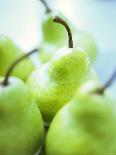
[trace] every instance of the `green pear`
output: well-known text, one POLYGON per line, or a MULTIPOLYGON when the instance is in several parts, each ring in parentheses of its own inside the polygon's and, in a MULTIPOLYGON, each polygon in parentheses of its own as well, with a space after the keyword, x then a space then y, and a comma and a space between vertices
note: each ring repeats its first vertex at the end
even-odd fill
POLYGON ((60 47, 65 45, 66 43, 66 34, 65 29, 61 26, 59 26, 53 23, 52 19, 56 16, 59 16, 68 21, 68 23, 70 23, 72 29, 74 34, 76 34, 76 36, 74 40, 76 44, 78 41, 78 45, 84 49, 87 53, 90 59, 91 64, 95 62, 97 55, 97 46, 95 41, 92 35, 88 32, 80 30, 78 32, 76 27, 71 20, 65 18, 62 13, 51 10, 48 5, 46 1, 44 0, 40 0, 44 5, 46 9, 46 12, 43 18, 42 19, 42 30, 43 38, 41 42, 41 44, 39 48, 40 50, 39 54, 39 58, 42 63, 44 63, 50 60, 55 51, 59 49, 60 47))
MULTIPOLYGON (((42 114, 44 121, 49 123, 60 108, 68 102, 72 97, 76 91, 84 81, 86 78, 89 68, 89 63, 88 58, 86 54, 86 52, 79 48, 73 48, 71 34, 69 34, 69 48, 67 47, 62 48, 53 56, 49 62, 43 65, 38 69, 33 72, 32 73, 29 77, 27 81, 28 86, 31 90, 34 97, 42 114)), ((62 23, 62 22, 66 24, 61 18, 57 17, 55 18, 56 22, 62 23)))
MULTIPOLYGON (((66 45, 66 40, 67 34, 65 30, 61 25, 56 25, 58 24, 53 23, 53 19, 55 16, 59 16, 66 20, 66 19, 62 13, 55 11, 50 9, 46 1, 42 0, 40 1, 45 5, 46 11, 46 12, 43 17, 42 20, 41 28, 42 28, 43 39, 42 39, 39 49, 40 52, 37 54, 39 54, 39 58, 42 63, 48 62, 51 58, 52 56, 55 52, 56 51, 61 47, 66 45)), ((71 24, 73 22, 70 22, 71 27, 71 28, 74 32, 75 28, 74 25, 71 24)), ((67 19, 68 23, 69 23, 70 20, 67 19)))
POLYGON ((112 82, 116 76, 116 70, 115 73, 111 78, 103 87, 99 87, 98 84, 93 90, 93 88, 88 91, 82 92, 76 96, 57 113, 49 129, 46 140, 46 154, 49 155, 101 155, 116 154, 116 112, 115 114, 116 108, 116 98, 113 97, 106 89, 112 82))
POLYGON ((97 55, 98 49, 94 38, 89 32, 83 31, 78 31, 78 32, 74 40, 76 41, 74 42, 77 42, 80 47, 84 49, 87 53, 90 59, 91 64, 93 64, 95 62, 97 55))
MULTIPOLYGON (((3 155, 33 155, 38 149, 41 144, 41 141, 43 137, 44 131, 43 121, 39 110, 30 93, 29 89, 20 79, 11 77, 9 80, 9 85, 5 86, 0 85, 0 154, 3 155)), ((1 82, 3 81, 3 77, 0 81, 1 82)))
POLYGON ((34 50, 30 52, 24 55, 23 55, 14 61, 8 69, 6 73, 5 77, 0 77, 0 154, 3 155, 33 155, 40 149, 43 142, 44 136, 44 124, 42 118, 42 117, 36 103, 35 103, 34 99, 31 95, 31 93, 29 89, 25 83, 21 80, 18 78, 14 77, 10 77, 11 74, 14 69, 18 63, 30 55, 36 52, 38 50, 34 50))
POLYGON ((116 154, 116 115, 115 113, 116 109, 116 105, 115 107, 116 100, 114 100, 109 96, 105 94, 104 96, 94 94, 90 95, 91 94, 87 94, 81 96, 76 99, 74 99, 68 104, 61 109, 55 117, 49 129, 46 141, 46 154, 49 155, 101 155, 116 154))
MULTIPOLYGON (((12 40, 7 37, 3 35, 1 35, 0 38, 0 76, 4 76, 6 72, 6 71, 11 63, 17 58, 23 54, 24 52, 19 49, 12 41, 12 40)), ((35 68, 35 67, 30 58, 28 58, 26 59, 22 62, 16 66, 16 67, 12 73, 12 75, 20 78, 25 81, 29 75, 35 68)))
POLYGON ((50 12, 45 14, 42 20, 42 27, 43 39, 46 43, 55 44, 55 45, 58 44, 62 46, 65 45, 64 41, 66 40, 67 34, 64 28, 65 27, 60 26, 62 25, 58 25, 54 23, 53 24, 53 20, 55 16, 59 16, 63 18, 64 20, 65 18, 62 14, 57 12, 52 11, 50 12))

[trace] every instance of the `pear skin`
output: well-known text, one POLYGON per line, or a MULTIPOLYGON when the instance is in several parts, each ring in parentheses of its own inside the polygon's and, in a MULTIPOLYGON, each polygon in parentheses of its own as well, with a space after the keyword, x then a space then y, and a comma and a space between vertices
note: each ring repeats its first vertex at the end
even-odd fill
MULTIPOLYGON (((5 86, 0 85, 0 154, 3 155, 32 155, 37 152, 41 144, 44 134, 44 126, 41 114, 34 100, 31 95, 30 91, 26 85, 20 79, 12 77, 10 77, 9 80, 9 85, 5 86)), ((4 78, 0 78, 0 83, 2 82, 4 78)))
POLYGON ((84 81, 86 78, 89 68, 89 63, 88 58, 86 54, 87 53, 80 49, 63 48, 57 52, 52 58, 50 62, 43 65, 39 69, 34 71, 29 77, 27 81, 27 83, 31 91, 42 114, 43 118, 45 122, 51 122, 54 116, 61 107, 63 106, 72 98, 76 91, 84 81))
POLYGON ((103 96, 91 94, 86 94, 72 100, 71 102, 66 105, 57 113, 52 122, 49 129, 46 140, 46 154, 49 155, 101 155, 116 154, 116 115, 115 113, 116 109, 116 104, 115 106, 116 101, 110 95, 106 94, 103 96))

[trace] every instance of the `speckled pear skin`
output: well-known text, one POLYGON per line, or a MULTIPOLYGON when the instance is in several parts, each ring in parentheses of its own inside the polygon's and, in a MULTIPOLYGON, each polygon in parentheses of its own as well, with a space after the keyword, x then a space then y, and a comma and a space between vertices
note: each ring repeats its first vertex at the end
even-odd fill
POLYGON ((91 33, 84 31, 78 31, 76 36, 74 40, 75 44, 79 44, 77 45, 84 49, 87 53, 89 57, 91 63, 92 65, 95 61, 97 57, 98 50, 97 45, 94 38, 91 34, 91 33))
POLYGON ((74 25, 73 26, 71 22, 69 21, 71 20, 66 19, 62 14, 54 11, 51 12, 46 14, 45 14, 42 21, 42 28, 43 38, 40 44, 39 50, 40 52, 38 53, 40 61, 43 63, 44 63, 48 62, 58 49, 65 46, 67 43, 67 33, 65 28, 61 25, 53 22, 53 18, 54 19, 56 15, 60 17, 69 23, 70 27, 72 31, 72 33, 76 31, 76 29, 74 25))
POLYGON ((46 155, 97 155, 101 155, 116 154, 116 113, 115 115, 116 107, 115 105, 116 101, 111 96, 107 95, 102 96, 98 95, 91 95, 86 94, 85 96, 81 96, 72 100, 71 102, 66 105, 57 113, 52 122, 47 135, 46 142, 46 155))
MULTIPOLYGON (((11 39, 6 36, 2 35, 0 37, 0 76, 4 76, 8 68, 11 64, 12 63, 19 57, 25 53, 22 51, 17 47, 16 46, 12 41, 11 39)), ((26 59, 21 62, 21 63, 17 65, 12 73, 12 75, 20 78, 25 81, 29 75, 35 68, 35 67, 30 58, 26 58, 26 59)))
POLYGON ((79 87, 84 81, 88 72, 89 64, 88 58, 85 52, 79 49, 64 48, 60 50, 59 50, 52 58, 50 62, 45 64, 39 69, 33 72, 28 79, 27 82, 28 85, 32 91, 32 93, 34 96, 42 114, 43 118, 45 122, 51 122, 51 121, 58 110, 70 100, 76 91, 79 87))
MULTIPOLYGON (((32 97, 28 88, 22 81, 16 78, 10 78, 9 85, 4 87, 0 85, 0 154, 3 155, 33 155, 37 151, 39 147, 44 134, 44 127, 42 117, 38 108, 32 97)), ((0 83, 2 82, 3 78, 1 79, 0 77, 0 83)))

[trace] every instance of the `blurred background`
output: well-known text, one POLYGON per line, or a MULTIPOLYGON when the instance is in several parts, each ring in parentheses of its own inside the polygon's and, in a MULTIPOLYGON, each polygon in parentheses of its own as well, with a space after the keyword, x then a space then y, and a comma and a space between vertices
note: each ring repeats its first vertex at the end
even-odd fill
MULTIPOLYGON (((52 8, 60 10, 65 16, 67 16, 76 24, 77 28, 91 32, 95 39, 98 46, 99 51, 97 60, 95 64, 94 65, 103 83, 107 80, 113 71, 116 65, 116 0, 47 0, 50 5, 52 8)), ((0 34, 5 34, 11 37, 23 50, 27 51, 31 49, 36 46, 40 46, 39 45, 41 38, 41 20, 43 15, 45 11, 43 6, 39 0, 19 0, 21 1, 13 0, 0 0, 0 34)), ((112 86, 112 91, 116 90, 116 81, 112 86)))

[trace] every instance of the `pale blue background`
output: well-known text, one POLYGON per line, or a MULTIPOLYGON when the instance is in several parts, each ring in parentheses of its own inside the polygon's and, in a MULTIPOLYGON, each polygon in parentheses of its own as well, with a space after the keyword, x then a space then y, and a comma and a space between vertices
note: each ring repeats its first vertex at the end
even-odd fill
MULTIPOLYGON (((70 18, 71 18, 74 23, 75 21, 75 23, 79 29, 84 29, 93 33, 93 35, 95 38, 98 45, 99 51, 98 59, 97 60, 95 64, 95 67, 100 76, 100 77, 103 82, 107 80, 116 65, 116 0, 55 0, 57 1, 51 0, 47 0, 49 1, 51 6, 57 8, 70 18)), ((34 47, 38 45, 41 39, 41 30, 40 28, 42 16, 44 12, 44 10, 43 5, 38 1, 40 0, 0 0, 0 34, 6 34, 10 36, 21 48, 25 50, 29 50, 34 47)), ((116 90, 116 87, 114 83, 113 89, 116 90)))

